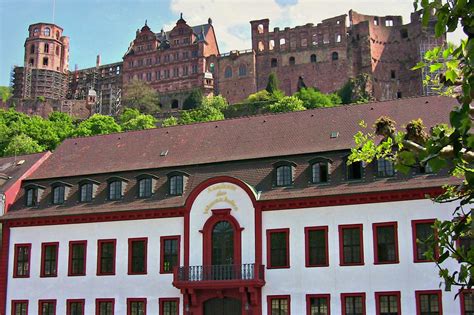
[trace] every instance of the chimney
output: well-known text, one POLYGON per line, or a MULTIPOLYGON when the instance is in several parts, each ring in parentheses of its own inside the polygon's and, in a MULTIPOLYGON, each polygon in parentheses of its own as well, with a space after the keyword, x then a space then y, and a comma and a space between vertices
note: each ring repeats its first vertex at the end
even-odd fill
POLYGON ((100 55, 101 54, 97 55, 96 62, 96 68, 99 68, 101 64, 101 59, 100 55))

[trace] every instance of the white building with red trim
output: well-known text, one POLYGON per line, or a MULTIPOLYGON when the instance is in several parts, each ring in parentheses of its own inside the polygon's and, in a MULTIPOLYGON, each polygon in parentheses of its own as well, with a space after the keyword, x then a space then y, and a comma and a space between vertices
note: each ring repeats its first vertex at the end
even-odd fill
POLYGON ((435 174, 421 167, 406 175, 395 172, 392 165, 384 161, 367 164, 357 163, 347 166, 346 159, 360 120, 370 123, 382 115, 390 115, 400 126, 420 116, 428 127, 445 121, 456 101, 441 97, 426 97, 273 115, 254 116, 230 120, 66 140, 38 170, 26 179, 15 203, 3 217, 3 272, 8 278, 1 285, 0 314, 125 314, 129 315, 214 314, 467 314, 472 310, 472 295, 465 293, 455 300, 455 292, 442 292, 436 265, 424 257, 425 245, 415 242, 432 234, 431 224, 436 219, 450 219, 453 205, 433 203, 429 198, 442 193, 441 185, 456 181, 445 174, 435 174))

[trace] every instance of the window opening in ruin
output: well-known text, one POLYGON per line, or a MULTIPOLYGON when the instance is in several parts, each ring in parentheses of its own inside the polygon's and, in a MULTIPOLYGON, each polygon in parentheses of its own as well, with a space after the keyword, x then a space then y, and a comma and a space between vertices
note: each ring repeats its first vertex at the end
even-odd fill
POLYGON ((239 70, 239 76, 246 76, 247 74, 247 69, 246 65, 240 65, 239 70))
POLYGON ((313 34, 312 37, 312 45, 315 46, 318 44, 317 38, 317 34, 313 34))
POLYGON ((379 24, 379 22, 378 17, 375 17, 373 21, 374 25, 378 26, 379 24))
POLYGON ((272 69, 273 67, 277 67, 278 65, 277 59, 276 58, 272 58, 271 61, 271 65, 272 69))
POLYGON ((264 43, 261 41, 259 41, 258 44, 258 51, 264 51, 264 43))
POLYGON ((290 42, 290 47, 291 49, 295 49, 296 47, 296 43, 297 45, 296 39, 291 39, 290 42))
POLYGON ((398 99, 402 98, 402 92, 398 91, 397 93, 397 97, 398 99))
POLYGON ((342 38, 343 37, 339 34, 336 34, 336 42, 339 43, 341 42, 342 38))
POLYGON ((46 58, 43 58, 43 64, 44 66, 48 66, 48 58, 44 57, 46 58))
POLYGON ((391 70, 391 79, 395 79, 396 77, 396 71, 395 70, 391 70))
POLYGON ((279 42, 280 44, 280 48, 282 49, 286 48, 286 40, 285 38, 281 38, 279 42))
POLYGON ((317 61, 317 59, 316 54, 312 54, 310 57, 310 62, 312 63, 316 63, 317 61))
POLYGON ((289 59, 289 65, 295 65, 295 57, 291 56, 289 59))
POLYGON ((385 22, 385 26, 390 27, 394 26, 393 25, 393 20, 391 19, 387 19, 385 22))
POLYGON ((301 46, 303 47, 307 47, 307 40, 308 39, 304 38, 302 39, 301 40, 301 46))
POLYGON ((257 28, 258 33, 261 34, 264 32, 264 28, 263 24, 259 24, 257 28))
POLYGON ((179 107, 179 101, 175 99, 173 101, 172 99, 171 108, 175 109, 179 107))
POLYGON ((225 78, 231 78, 232 76, 232 68, 229 66, 228 65, 225 69, 225 78))
POLYGON ((337 52, 333 52, 332 55, 332 60, 338 60, 338 53, 337 52))
POLYGON ((269 43, 269 50, 273 50, 275 45, 275 41, 274 40, 270 40, 269 43))
POLYGON ((34 60, 32 57, 29 61, 29 65, 32 66, 33 66, 34 62, 34 60))
POLYGON ((324 34, 323 37, 323 44, 328 44, 329 42, 329 34, 324 34))
POLYGON ((408 38, 408 30, 406 29, 401 29, 400 32, 401 38, 408 38))
POLYGON ((30 48, 30 53, 32 53, 32 55, 35 51, 35 45, 31 45, 30 48))

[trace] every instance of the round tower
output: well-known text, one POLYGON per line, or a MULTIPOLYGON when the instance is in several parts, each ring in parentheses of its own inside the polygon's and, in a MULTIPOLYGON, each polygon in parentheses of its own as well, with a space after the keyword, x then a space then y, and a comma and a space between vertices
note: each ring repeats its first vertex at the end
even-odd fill
POLYGON ((25 42, 25 66, 34 69, 41 69, 64 73, 67 73, 68 69, 69 41, 68 37, 62 35, 63 29, 55 24, 45 23, 37 23, 29 26, 29 34, 25 42))

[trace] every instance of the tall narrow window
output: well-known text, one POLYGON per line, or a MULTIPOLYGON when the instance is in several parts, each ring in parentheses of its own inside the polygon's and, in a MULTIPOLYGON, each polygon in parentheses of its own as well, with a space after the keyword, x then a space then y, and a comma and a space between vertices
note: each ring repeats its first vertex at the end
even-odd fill
POLYGON ((146 315, 146 299, 144 298, 131 298, 127 299, 127 315, 146 315))
POLYGON ((400 306, 400 291, 395 291, 393 292, 375 292, 376 306, 376 315, 401 315, 400 306))
POLYGON ((25 278, 29 277, 30 273, 30 268, 31 248, 31 244, 15 244, 14 249, 14 261, 13 278, 25 278))
POLYGON ((231 78, 232 76, 232 68, 229 66, 228 65, 225 69, 225 73, 224 74, 225 78, 231 78))
POLYGON ((247 74, 247 69, 246 65, 240 65, 239 68, 239 76, 246 76, 247 74))
POLYGON ((316 63, 317 62, 317 58, 316 54, 312 54, 310 57, 310 62, 312 63, 316 63))
POLYGON ((128 242, 129 247, 128 250, 128 256, 129 254, 128 261, 129 261, 128 272, 130 274, 147 274, 147 238, 140 238, 138 239, 129 239, 128 242))
POLYGON ((341 294, 341 300, 342 314, 345 315, 365 315, 366 313, 365 300, 365 293, 350 293, 348 294, 341 294))
POLYGON ((306 267, 329 266, 328 255, 328 226, 322 226, 320 227, 306 227, 305 230, 306 256, 306 267))
POLYGON ((92 183, 82 183, 84 184, 80 185, 80 202, 91 202, 93 198, 93 192, 94 184, 92 183))
POLYGON ((374 255, 374 264, 399 263, 398 252, 398 243, 397 226, 397 222, 389 222, 385 223, 373 223, 374 255))
POLYGON ((55 243, 42 243, 41 264, 41 270, 40 277, 57 277, 58 255, 58 251, 59 243, 55 243))
POLYGON ((328 182, 328 178, 329 168, 328 162, 316 162, 312 164, 312 182, 315 183, 326 183, 328 182))
POLYGON ((85 300, 83 299, 70 299, 72 300, 67 300, 67 310, 66 314, 69 315, 84 315, 84 308, 85 300))
POLYGON ((179 298, 160 298, 159 301, 160 310, 159 315, 178 315, 179 313, 179 298))
POLYGON ((425 291, 415 291, 416 300, 417 314, 420 315, 442 315, 442 305, 441 290, 427 290, 425 291))
POLYGON ((338 60, 339 58, 338 54, 337 52, 333 52, 331 55, 331 59, 334 61, 338 60))
POLYGON ((276 186, 288 186, 292 184, 293 180, 292 170, 292 166, 290 165, 281 165, 283 166, 278 166, 276 169, 276 186))
POLYGON ((48 66, 48 59, 49 58, 45 57, 43 59, 43 66, 48 66))
POLYGON ((56 315, 56 300, 39 300, 38 303, 39 303, 38 310, 38 314, 41 315, 56 315))
POLYGON ((151 177, 146 177, 138 180, 138 197, 141 198, 147 198, 152 196, 153 190, 152 192, 153 184, 152 186, 153 181, 151 177))
POLYGON ((428 220, 418 220, 412 221, 413 244, 414 256, 414 262, 427 262, 432 261, 426 255, 427 251, 432 251, 435 257, 437 257, 437 248, 430 248, 430 245, 424 242, 435 237, 433 225, 434 223, 434 219, 430 219, 428 220))
POLYGON ((48 27, 47 26, 44 30, 44 35, 49 37, 51 34, 51 29, 48 27))
POLYGON ((98 252, 97 259, 98 257, 97 266, 97 275, 115 275, 115 268, 116 246, 116 239, 111 239, 109 240, 98 240, 98 252))
POLYGON ((52 195, 52 203, 56 205, 63 204, 65 200, 65 186, 63 185, 59 185, 54 187, 53 186, 52 195))
POLYGON ((357 162, 353 162, 349 165, 347 165, 347 179, 350 180, 358 180, 362 179, 362 172, 363 174, 362 166, 362 162, 358 161, 357 162))
POLYGON ((267 230, 267 268, 289 268, 290 264, 289 257, 289 229, 276 229, 272 230, 267 230))
POLYGON ((169 178, 169 191, 170 195, 182 195, 183 193, 183 175, 174 175, 169 178))
POLYGON ((69 244, 69 261, 68 276, 82 276, 86 274, 86 255, 87 241, 70 241, 69 244))
POLYGON ((328 294, 317 294, 313 295, 306 295, 307 311, 307 315, 329 315, 330 313, 330 295, 328 294))
POLYGON ((271 67, 273 68, 278 66, 278 62, 276 58, 272 58, 271 61, 271 67))
POLYGON ((389 177, 394 176, 394 166, 392 161, 384 159, 378 159, 377 162, 377 173, 379 177, 389 177))
POLYGON ((289 65, 295 65, 295 57, 291 56, 289 59, 289 65))
POLYGON ((28 313, 28 300, 12 300, 12 315, 27 315, 28 313))
POLYGON ((180 236, 170 236, 168 237, 161 237, 160 241, 161 249, 161 256, 160 273, 172 273, 175 266, 179 266, 179 256, 180 236))
POLYGON ((35 206, 37 206, 39 203, 38 192, 38 188, 34 187, 30 187, 32 188, 27 188, 25 192, 25 200, 26 206, 30 207, 35 206))
POLYGON ((269 310, 268 314, 271 315, 289 315, 290 313, 290 298, 289 294, 284 296, 268 296, 267 299, 267 307, 269 310))
POLYGON ((461 309, 461 315, 474 315, 474 291, 472 290, 463 290, 460 295, 461 309))
POLYGON ((363 248, 363 239, 362 224, 358 224, 354 225, 339 225, 340 261, 340 265, 364 265, 363 248))
POLYGON ((118 180, 113 181, 109 182, 108 189, 108 194, 109 200, 118 200, 122 198, 123 197, 122 186, 123 185, 122 181, 118 180))
POLYGON ((30 47, 30 52, 32 55, 35 51, 35 46, 33 43, 30 47))
POLYGON ((113 299, 96 299, 96 311, 95 315, 114 315, 114 304, 115 300, 113 299))
POLYGON ((44 45, 44 53, 49 53, 49 45, 50 44, 46 43, 44 45))

